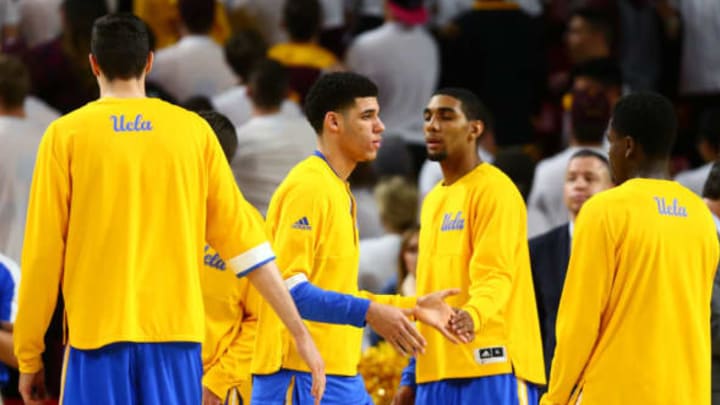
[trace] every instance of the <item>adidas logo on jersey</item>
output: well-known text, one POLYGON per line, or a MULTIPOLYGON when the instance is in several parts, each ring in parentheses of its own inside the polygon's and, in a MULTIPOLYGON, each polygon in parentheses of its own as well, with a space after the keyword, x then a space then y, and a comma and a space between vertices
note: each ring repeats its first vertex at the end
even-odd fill
POLYGON ((293 223, 292 227, 293 229, 306 230, 310 230, 312 229, 307 218, 308 217, 302 217, 302 218, 293 223))
POLYGON ((474 352, 474 356, 477 363, 482 365, 486 364, 501 363, 507 361, 506 351, 504 346, 500 346, 496 347, 488 347, 476 349, 474 352))

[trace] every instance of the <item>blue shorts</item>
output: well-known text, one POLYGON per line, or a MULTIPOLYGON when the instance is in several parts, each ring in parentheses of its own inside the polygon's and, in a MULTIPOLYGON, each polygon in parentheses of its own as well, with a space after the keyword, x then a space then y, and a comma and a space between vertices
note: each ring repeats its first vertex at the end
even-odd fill
MULTIPOLYGON (((253 405, 284 405, 292 381, 294 380, 292 395, 292 405, 314 405, 314 399, 311 394, 312 378, 310 373, 284 369, 273 374, 253 376, 252 398, 250 402, 253 405)), ((343 376, 327 375, 325 392, 322 399, 321 404, 326 405, 372 405, 373 403, 365 388, 364 382, 360 374, 352 377, 343 376)))
POLYGON ((416 390, 415 405, 424 405, 445 404, 452 405, 488 404, 499 405, 537 405, 539 401, 538 388, 532 384, 519 380, 512 374, 503 374, 490 376, 473 378, 451 379, 427 383, 418 384, 416 390))
POLYGON ((200 404, 202 399, 201 383, 202 375, 201 347, 199 343, 185 342, 153 343, 137 343, 121 342, 111 344, 95 350, 81 350, 70 347, 65 364, 63 389, 61 403, 74 405, 93 404, 116 405, 154 404, 193 405, 200 404))

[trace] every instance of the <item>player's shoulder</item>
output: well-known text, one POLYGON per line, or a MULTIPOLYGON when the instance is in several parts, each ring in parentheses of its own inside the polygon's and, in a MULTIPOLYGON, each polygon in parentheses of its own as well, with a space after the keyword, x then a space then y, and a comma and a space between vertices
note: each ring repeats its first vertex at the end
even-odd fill
POLYGON ((522 196, 517 187, 510 177, 499 168, 489 163, 484 163, 475 170, 471 183, 476 185, 481 190, 483 195, 488 196, 492 196, 503 199, 514 199, 522 201, 522 196))
POLYGON ((327 178, 327 171, 322 165, 326 163, 314 156, 309 156, 292 167, 280 185, 280 189, 291 190, 294 192, 305 192, 315 194, 319 193, 321 194, 328 189, 325 185, 327 178))

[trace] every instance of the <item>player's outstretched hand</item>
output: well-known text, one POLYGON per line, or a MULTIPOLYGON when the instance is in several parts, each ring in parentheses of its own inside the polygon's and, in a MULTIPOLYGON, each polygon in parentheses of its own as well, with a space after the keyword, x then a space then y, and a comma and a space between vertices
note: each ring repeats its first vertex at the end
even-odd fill
POLYGON ((397 391, 392 401, 391 405, 413 405, 415 402, 415 391, 411 387, 407 386, 400 386, 397 391))
POLYGON ((467 311, 457 308, 453 308, 454 313, 449 323, 449 326, 452 333, 459 337, 463 343, 469 343, 474 339, 475 333, 474 322, 470 315, 467 311))
POLYGON ((216 395, 206 387, 204 386, 203 385, 202 394, 202 405, 222 405, 223 402, 221 398, 216 395))
POLYGON ((452 342, 457 344, 461 342, 462 338, 454 334, 450 328, 450 321, 454 314, 453 308, 445 302, 445 298, 459 293, 460 289, 446 289, 418 297, 416 306, 413 312, 416 319, 436 329, 452 342))
POLYGON ((26 405, 42 405, 47 397, 44 375, 44 370, 42 369, 34 373, 21 373, 19 377, 18 389, 21 395, 23 400, 26 405))
POLYGON ((326 382, 325 366, 322 358, 309 333, 307 333, 295 339, 298 352, 310 369, 312 376, 312 385, 311 394, 315 400, 315 405, 319 405, 325 390, 326 382))
POLYGON ((426 341, 416 329, 403 310, 395 307, 375 302, 371 302, 370 306, 367 312, 366 321, 374 330, 403 355, 413 355, 424 352, 426 341))

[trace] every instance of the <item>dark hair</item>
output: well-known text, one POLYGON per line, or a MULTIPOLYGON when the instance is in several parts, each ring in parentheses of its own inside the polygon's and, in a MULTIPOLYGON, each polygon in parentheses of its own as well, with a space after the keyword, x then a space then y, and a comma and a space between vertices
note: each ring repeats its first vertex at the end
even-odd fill
POLYGON ((256 63, 249 80, 248 84, 250 92, 249 96, 253 104, 258 107, 265 108, 275 108, 279 107, 287 96, 289 91, 290 81, 289 74, 285 66, 276 61, 268 59, 264 59, 256 63))
POLYGON ((128 79, 141 76, 146 66, 148 55, 150 51, 149 37, 146 24, 136 16, 128 13, 121 13, 103 16, 95 21, 92 31, 91 51, 104 75, 110 80, 118 79, 128 79))
POLYGON ((331 111, 339 112, 344 109, 354 105, 356 98, 371 97, 377 97, 378 91, 376 84, 366 77, 355 73, 347 72, 334 72, 323 75, 313 84, 308 93, 305 100, 305 113, 310 123, 318 135, 322 133, 324 119, 326 114, 331 111))
POLYGON ((573 80, 578 77, 586 77, 592 80, 596 81, 605 86, 612 87, 621 87, 623 80, 622 72, 618 64, 609 58, 600 58, 587 61, 579 64, 573 68, 571 73, 573 80))
POLYGON ((230 37, 225 44, 224 49, 225 60, 233 70, 235 74, 246 81, 255 63, 263 58, 267 52, 267 45, 261 34, 256 29, 244 29, 237 32, 230 37))
POLYGON ((178 10, 183 23, 192 34, 205 34, 211 31, 215 15, 216 0, 178 0, 178 10))
POLYGON ((569 162, 574 159, 578 158, 582 158, 591 157, 597 159, 603 163, 608 170, 610 170, 609 165, 609 161, 607 156, 594 150, 590 149, 580 149, 572 155, 568 161, 569 162))
POLYGON ((212 110, 214 109, 211 101, 207 96, 195 95, 197 96, 192 96, 181 103, 180 106, 188 110, 196 112, 212 110))
POLYGON ((238 145, 238 141, 235 127, 227 117, 219 112, 206 110, 207 111, 199 111, 198 114, 205 119, 213 130, 217 138, 229 163, 233 159, 238 145))
POLYGON ((489 125, 490 115, 487 109, 480 99, 471 91, 463 88, 447 87, 446 88, 442 88, 434 92, 433 96, 438 95, 443 95, 453 97, 461 102, 461 109, 468 120, 481 120, 486 126, 489 125))
POLYGON ((322 17, 322 10, 318 0, 286 0, 283 12, 283 20, 289 35, 292 40, 304 42, 311 40, 319 31, 322 17))
POLYGON ((30 88, 30 77, 28 71, 22 61, 12 56, 5 54, 0 54, 0 103, 7 109, 22 107, 30 88))
POLYGON ((615 29, 613 20, 610 14, 602 10, 595 7, 582 7, 575 10, 571 13, 571 17, 579 17, 586 21, 587 23, 593 30, 601 32, 609 46, 611 46, 613 42, 615 33, 614 30, 615 29))
POLYGON ((611 123, 613 129, 620 135, 630 137, 642 147, 644 153, 651 158, 669 158, 676 138, 677 122, 674 109, 672 103, 665 97, 656 93, 648 92, 639 92, 622 97, 616 105, 613 112, 611 123))
POLYGON ((715 161, 712 165, 708 177, 705 182, 702 192, 702 197, 712 200, 720 200, 720 161, 715 161))
POLYGON ((707 142, 714 147, 716 151, 720 151, 720 107, 712 107, 707 109, 702 113, 699 126, 699 137, 707 142))

